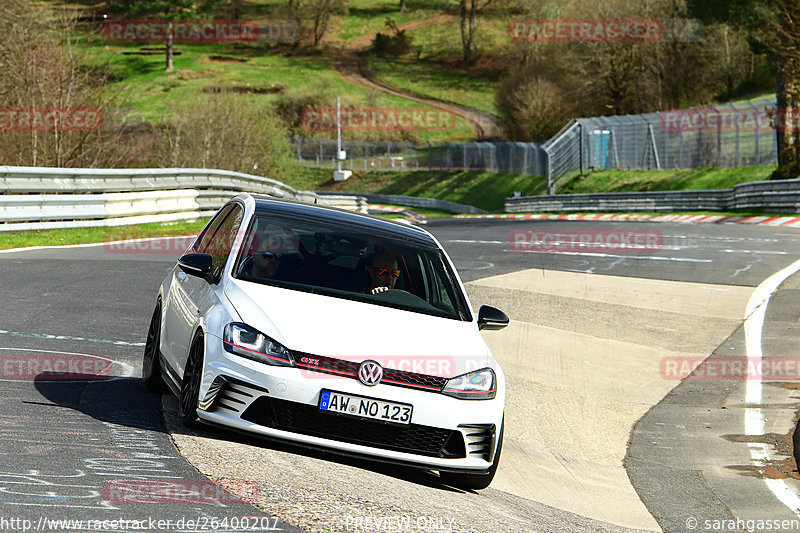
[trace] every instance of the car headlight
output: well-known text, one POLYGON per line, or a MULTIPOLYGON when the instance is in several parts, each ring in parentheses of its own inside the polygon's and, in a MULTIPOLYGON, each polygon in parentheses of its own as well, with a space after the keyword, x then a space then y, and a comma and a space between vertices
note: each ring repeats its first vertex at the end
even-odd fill
POLYGON ((224 331, 224 349, 228 352, 268 364, 282 366, 294 366, 292 355, 288 349, 258 331, 243 324, 233 323, 227 325, 224 331))
POLYGON ((478 399, 482 400, 495 398, 496 394, 496 380, 494 371, 489 368, 485 368, 450 379, 446 384, 442 392, 447 395, 462 399, 478 399))

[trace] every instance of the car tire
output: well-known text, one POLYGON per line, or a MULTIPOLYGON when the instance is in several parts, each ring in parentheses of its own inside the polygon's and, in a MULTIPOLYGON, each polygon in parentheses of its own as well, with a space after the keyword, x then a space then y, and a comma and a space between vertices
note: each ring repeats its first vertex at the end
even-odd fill
POLYGON ((202 334, 198 334, 191 345, 181 386, 179 398, 179 414, 185 427, 190 428, 195 428, 199 426, 197 415, 197 411, 204 358, 204 339, 202 334))
POLYGON ((498 439, 498 444, 493 463, 487 474, 459 474, 447 472, 440 472, 440 478, 444 484, 450 486, 466 490, 481 490, 489 487, 494 477, 498 467, 502 449, 504 429, 504 423, 503 421, 498 439))
POLYGON ((160 351, 161 307, 161 302, 159 301, 156 306, 148 329, 147 337, 144 351, 142 367, 142 378, 145 388, 155 392, 159 392, 163 391, 164 385, 161 375, 160 351))

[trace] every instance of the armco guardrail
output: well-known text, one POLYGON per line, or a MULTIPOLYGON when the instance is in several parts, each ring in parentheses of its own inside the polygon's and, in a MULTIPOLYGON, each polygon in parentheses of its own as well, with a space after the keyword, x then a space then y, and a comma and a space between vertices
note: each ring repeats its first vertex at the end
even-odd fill
POLYGON ((190 188, 197 189, 215 189, 237 191, 251 191, 279 197, 294 197, 298 191, 276 180, 231 171, 207 169, 83 169, 0 166, 0 192, 5 194, 17 192, 31 193, 128 192, 190 188))
POLYGON ((276 197, 317 203, 362 211, 366 211, 366 201, 362 198, 346 194, 330 200, 308 191, 298 191, 276 180, 229 171, 204 169, 74 169, 0 166, 0 231, 13 231, 67 227, 113 226, 149 222, 188 219, 211 215, 230 198, 242 192, 258 193, 276 197))
MULTIPOLYGON (((411 207, 435 209, 448 212, 460 214, 484 214, 488 212, 473 206, 446 201, 432 198, 409 196, 382 194, 359 194, 356 196, 364 198, 369 204, 384 204, 397 205, 407 207, 411 207)), ((316 191, 317 195, 324 198, 343 197, 347 194, 324 191, 316 191)))
POLYGON ((665 191, 617 193, 571 194, 506 198, 505 208, 508 213, 533 213, 556 212, 560 213, 583 212, 630 212, 731 211, 740 209, 763 210, 774 213, 800 213, 800 179, 788 180, 762 181, 740 184, 731 189, 721 190, 665 191))

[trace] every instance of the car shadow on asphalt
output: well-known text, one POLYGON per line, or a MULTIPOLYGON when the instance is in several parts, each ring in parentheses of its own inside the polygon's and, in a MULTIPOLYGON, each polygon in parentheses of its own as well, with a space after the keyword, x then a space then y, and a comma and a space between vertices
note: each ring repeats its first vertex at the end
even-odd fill
POLYGON ((281 441, 210 426, 192 429, 183 426, 177 414, 177 399, 169 393, 162 394, 151 392, 145 389, 140 379, 135 377, 111 377, 107 379, 97 379, 96 375, 88 379, 54 379, 43 373, 34 382, 36 390, 53 405, 70 408, 85 414, 98 421, 112 423, 142 430, 157 431, 168 435, 172 433, 210 438, 254 446, 316 459, 320 459, 380 474, 420 485, 445 491, 461 493, 465 491, 442 484, 437 473, 432 471, 383 463, 363 458, 344 455, 316 448, 309 448, 281 441))

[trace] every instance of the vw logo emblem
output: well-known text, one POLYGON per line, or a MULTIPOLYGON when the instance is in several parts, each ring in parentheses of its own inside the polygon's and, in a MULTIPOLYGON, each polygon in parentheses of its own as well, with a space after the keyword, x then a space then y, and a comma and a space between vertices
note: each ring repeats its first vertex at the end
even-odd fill
POLYGON ((358 372, 358 377, 362 383, 368 386, 372 386, 376 385, 382 380, 383 370, 380 364, 372 360, 368 360, 361 363, 358 372))

